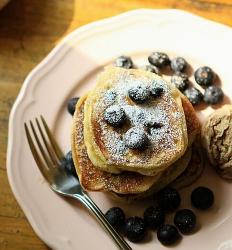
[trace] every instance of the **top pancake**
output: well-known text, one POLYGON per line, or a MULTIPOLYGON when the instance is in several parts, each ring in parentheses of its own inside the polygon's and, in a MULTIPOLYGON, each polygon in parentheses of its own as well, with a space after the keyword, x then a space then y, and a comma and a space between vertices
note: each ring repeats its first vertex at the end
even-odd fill
POLYGON ((153 73, 135 69, 126 69, 114 67, 110 67, 100 74, 96 88, 89 94, 85 103, 84 112, 84 139, 89 158, 96 167, 104 171, 115 173, 126 171, 138 172, 144 175, 154 175, 169 166, 183 155, 188 145, 188 141, 186 123, 183 109, 181 101, 181 94, 174 86, 166 82, 160 77, 153 73), (139 127, 144 130, 144 122, 151 120, 163 125, 158 129, 152 129, 150 134, 146 132, 150 142, 149 147, 143 150, 133 150, 126 148, 124 140, 124 135, 127 130, 132 127, 139 127), (151 98, 143 104, 135 104, 128 96, 128 90, 132 87, 142 85, 150 87, 152 84, 162 86, 164 93, 158 98, 151 98), (121 128, 116 129, 109 125, 104 120, 104 111, 110 106, 116 104, 123 108, 129 121, 121 128))

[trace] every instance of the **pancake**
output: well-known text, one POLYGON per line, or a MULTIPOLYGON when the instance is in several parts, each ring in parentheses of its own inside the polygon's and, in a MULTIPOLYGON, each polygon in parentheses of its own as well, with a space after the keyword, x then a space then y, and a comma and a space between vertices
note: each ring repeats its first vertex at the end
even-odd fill
MULTIPOLYGON (((170 175, 164 178, 165 174, 163 173, 159 173, 155 176, 145 176, 135 172, 124 172, 120 174, 113 174, 100 170, 94 166, 90 159, 89 159, 84 141, 83 131, 84 105, 87 95, 79 99, 73 119, 72 138, 71 137, 72 145, 72 153, 77 173, 81 184, 83 188, 89 191, 109 191, 121 194, 137 194, 146 192, 147 190, 151 190, 151 187, 155 188, 154 184, 156 183, 156 189, 160 188, 159 184, 163 186, 168 184, 184 171, 187 166, 191 156, 191 150, 187 150, 186 154, 171 166, 167 170, 170 175)), ((191 105, 185 97, 182 97, 183 103, 185 103, 186 117, 187 125, 191 119, 197 121, 189 127, 188 130, 189 141, 193 141, 196 133, 199 129, 199 123, 197 119, 192 119, 195 115, 195 111, 186 107, 191 105)), ((190 144, 188 148, 192 148, 190 144)))
POLYGON ((168 167, 177 160, 185 153, 188 143, 187 130, 184 113, 181 101, 180 92, 172 85, 166 82, 162 78, 155 74, 141 70, 135 69, 126 69, 114 67, 110 67, 100 74, 96 87, 88 96, 84 108, 84 139, 88 155, 94 166, 104 171, 115 173, 119 173, 123 171, 137 172, 146 175, 155 175, 168 167), (145 132, 149 140, 149 146, 143 150, 138 150, 130 149, 126 146, 125 139, 125 132, 132 127, 139 127, 140 130, 144 131, 144 124, 151 121, 160 124, 160 128, 151 129, 152 132, 145 132), (155 98, 151 98, 143 104, 136 104, 129 98, 128 91, 133 87, 142 86, 149 88, 154 85, 162 87, 163 91, 162 96, 155 98), (104 117, 105 110, 112 105, 118 105, 125 111, 128 122, 121 127, 116 129, 105 122, 104 117))

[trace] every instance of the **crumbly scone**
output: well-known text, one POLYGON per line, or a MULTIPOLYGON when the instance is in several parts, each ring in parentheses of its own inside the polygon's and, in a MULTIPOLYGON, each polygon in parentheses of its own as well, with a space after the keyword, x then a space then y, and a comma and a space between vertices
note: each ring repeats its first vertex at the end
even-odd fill
POLYGON ((221 177, 228 179, 232 179, 232 105, 224 105, 223 107, 217 110, 209 116, 202 128, 202 143, 207 152, 208 157, 211 163, 215 168, 221 177))

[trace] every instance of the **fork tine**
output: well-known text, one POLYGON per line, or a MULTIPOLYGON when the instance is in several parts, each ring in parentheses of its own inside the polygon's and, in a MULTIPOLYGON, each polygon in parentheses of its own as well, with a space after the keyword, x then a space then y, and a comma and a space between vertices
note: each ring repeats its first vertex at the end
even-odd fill
POLYGON ((61 150, 51 132, 45 120, 42 115, 40 117, 41 119, 47 134, 51 144, 54 150, 57 157, 60 161, 64 158, 64 155, 61 150))
POLYGON ((30 148, 35 161, 42 174, 47 181, 49 181, 49 176, 45 165, 41 159, 41 158, 38 153, 31 136, 27 125, 28 124, 24 123, 24 127, 25 129, 26 135, 29 145, 30 148))
POLYGON ((47 165, 47 166, 51 166, 52 164, 52 163, 49 159, 43 148, 37 135, 33 124, 31 120, 30 122, 30 125, 34 136, 36 140, 37 144, 44 159, 47 165))
POLYGON ((36 119, 36 123, 38 128, 43 141, 48 152, 53 163, 53 164, 57 165, 58 163, 55 156, 54 155, 54 154, 51 149, 44 135, 44 133, 41 128, 40 124, 37 118, 36 119))

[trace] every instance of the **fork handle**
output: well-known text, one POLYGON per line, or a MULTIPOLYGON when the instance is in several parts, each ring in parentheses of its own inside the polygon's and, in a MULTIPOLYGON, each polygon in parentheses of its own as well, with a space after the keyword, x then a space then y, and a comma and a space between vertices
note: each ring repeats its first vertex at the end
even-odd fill
POLYGON ((127 243, 111 225, 107 220, 104 215, 98 207, 86 193, 83 193, 85 194, 81 196, 79 195, 74 195, 73 197, 77 199, 90 210, 95 217, 105 230, 106 231, 108 232, 111 237, 115 242, 119 248, 119 249, 124 250, 132 250, 132 249, 127 243))

